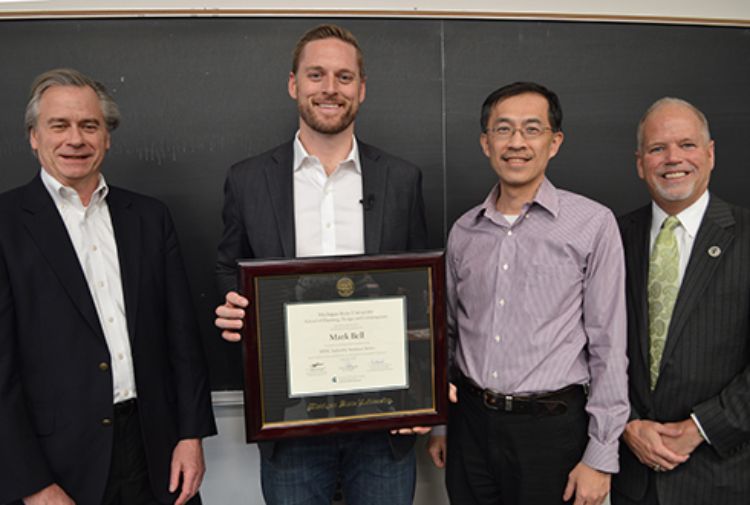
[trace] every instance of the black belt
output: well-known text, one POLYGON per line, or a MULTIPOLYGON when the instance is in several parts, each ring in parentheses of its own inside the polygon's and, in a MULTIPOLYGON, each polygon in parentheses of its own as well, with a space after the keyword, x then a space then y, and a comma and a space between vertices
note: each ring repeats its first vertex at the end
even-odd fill
POLYGON ((131 399, 120 402, 114 404, 113 408, 115 416, 124 416, 129 415, 135 412, 137 407, 137 402, 135 398, 131 398, 131 399))
POLYGON ((519 395, 510 395, 479 387, 469 378, 461 375, 459 382, 462 391, 466 391, 475 396, 481 398, 485 407, 491 410, 514 414, 540 414, 557 415, 564 414, 568 409, 568 404, 586 397, 586 387, 582 385, 571 385, 553 392, 525 396, 519 395))

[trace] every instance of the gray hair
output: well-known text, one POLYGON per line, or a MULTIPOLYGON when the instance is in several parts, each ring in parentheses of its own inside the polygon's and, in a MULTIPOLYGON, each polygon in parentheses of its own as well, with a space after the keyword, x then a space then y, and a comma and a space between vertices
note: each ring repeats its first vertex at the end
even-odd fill
POLYGON ((99 99, 100 105, 108 131, 114 131, 120 124, 120 114, 118 106, 108 92, 104 85, 96 81, 76 70, 68 68, 60 68, 45 72, 37 77, 32 84, 28 101, 25 112, 25 128, 27 135, 37 124, 39 113, 39 103, 44 92, 52 86, 65 86, 88 87, 92 88, 99 99))
POLYGON ((700 121, 706 143, 711 140, 709 125, 708 121, 704 113, 692 104, 683 99, 672 97, 663 97, 654 102, 645 112, 639 121, 637 129, 637 151, 641 152, 643 137, 643 131, 644 125, 650 114, 665 105, 677 105, 685 107, 692 111, 700 121))

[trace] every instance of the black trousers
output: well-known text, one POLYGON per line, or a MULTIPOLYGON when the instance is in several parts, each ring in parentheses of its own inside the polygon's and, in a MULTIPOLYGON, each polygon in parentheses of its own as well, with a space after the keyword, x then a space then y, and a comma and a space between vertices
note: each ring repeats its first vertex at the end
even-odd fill
POLYGON ((611 503, 614 505, 659 505, 658 495, 656 491, 655 480, 656 480, 654 475, 649 475, 649 480, 646 493, 642 500, 634 501, 622 494, 617 492, 617 490, 613 488, 611 494, 611 503))
MULTIPOLYGON (((112 455, 109 475, 101 505, 162 505, 154 496, 149 479, 136 402, 132 401, 116 405, 114 412, 113 427, 114 431, 112 455)), ((201 500, 199 494, 188 501, 188 505, 201 505, 201 500)), ((20 500, 9 505, 24 505, 20 500)), ((179 494, 174 494, 175 499, 179 494)))
POLYGON ((102 505, 159 505, 153 494, 148 474, 147 464, 138 415, 137 404, 134 400, 115 406, 113 425, 114 432, 111 465, 102 505))
POLYGON ((488 408, 482 399, 459 385, 459 403, 451 406, 449 417, 446 480, 448 493, 451 503, 457 505, 548 505, 565 503, 562 498, 569 473, 580 461, 588 441, 588 416, 584 409, 586 400, 582 388, 567 405, 565 412, 538 412, 526 414, 511 413, 488 408))

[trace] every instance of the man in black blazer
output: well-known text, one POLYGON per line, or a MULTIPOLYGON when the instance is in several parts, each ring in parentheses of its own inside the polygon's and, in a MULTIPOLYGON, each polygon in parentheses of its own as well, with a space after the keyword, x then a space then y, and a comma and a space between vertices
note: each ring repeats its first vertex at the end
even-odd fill
MULTIPOLYGON (((294 140, 231 167, 225 184, 224 231, 219 249, 217 270, 220 290, 226 294, 225 303, 217 308, 217 325, 227 340, 238 340, 248 300, 237 293, 237 259, 374 253, 420 249, 427 247, 420 169, 354 139, 354 119, 365 94, 365 79, 361 51, 352 33, 335 25, 322 25, 307 32, 298 42, 288 83, 289 94, 297 103, 300 115, 299 130, 294 140)), ((267 504, 299 503, 329 505, 340 474, 347 505, 412 504, 415 481, 414 436, 389 437, 389 433, 377 432, 302 439, 260 444, 262 489, 267 504)))
POLYGON ((620 222, 627 263, 628 342, 631 413, 621 444, 621 470, 614 480, 613 504, 709 505, 750 503, 750 211, 723 202, 707 190, 714 163, 714 146, 705 116, 691 104, 674 98, 663 98, 650 107, 638 127, 637 169, 650 191, 654 203, 623 217, 620 222), (662 259, 670 248, 677 253, 673 256, 676 296, 669 296, 669 275, 658 279, 657 272, 671 269, 662 259))
POLYGON ((201 503, 197 494, 204 472, 201 438, 215 433, 206 366, 173 223, 165 206, 156 200, 107 185, 99 170, 110 144, 110 132, 119 124, 118 108, 103 86, 74 70, 59 69, 39 75, 33 86, 26 112, 26 125, 32 147, 43 169, 29 184, 0 195, 0 458, 0 504, 23 500, 26 505, 44 504, 67 505, 201 503))

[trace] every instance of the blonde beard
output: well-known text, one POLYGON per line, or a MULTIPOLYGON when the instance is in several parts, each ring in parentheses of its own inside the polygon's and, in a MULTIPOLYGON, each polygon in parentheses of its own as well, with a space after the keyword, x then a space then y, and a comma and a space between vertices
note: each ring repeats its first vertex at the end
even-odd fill
POLYGON ((319 133, 334 135, 340 133, 348 128, 354 121, 358 111, 358 107, 352 106, 334 123, 330 123, 320 120, 307 104, 298 102, 298 111, 302 121, 306 124, 313 130, 319 133))

